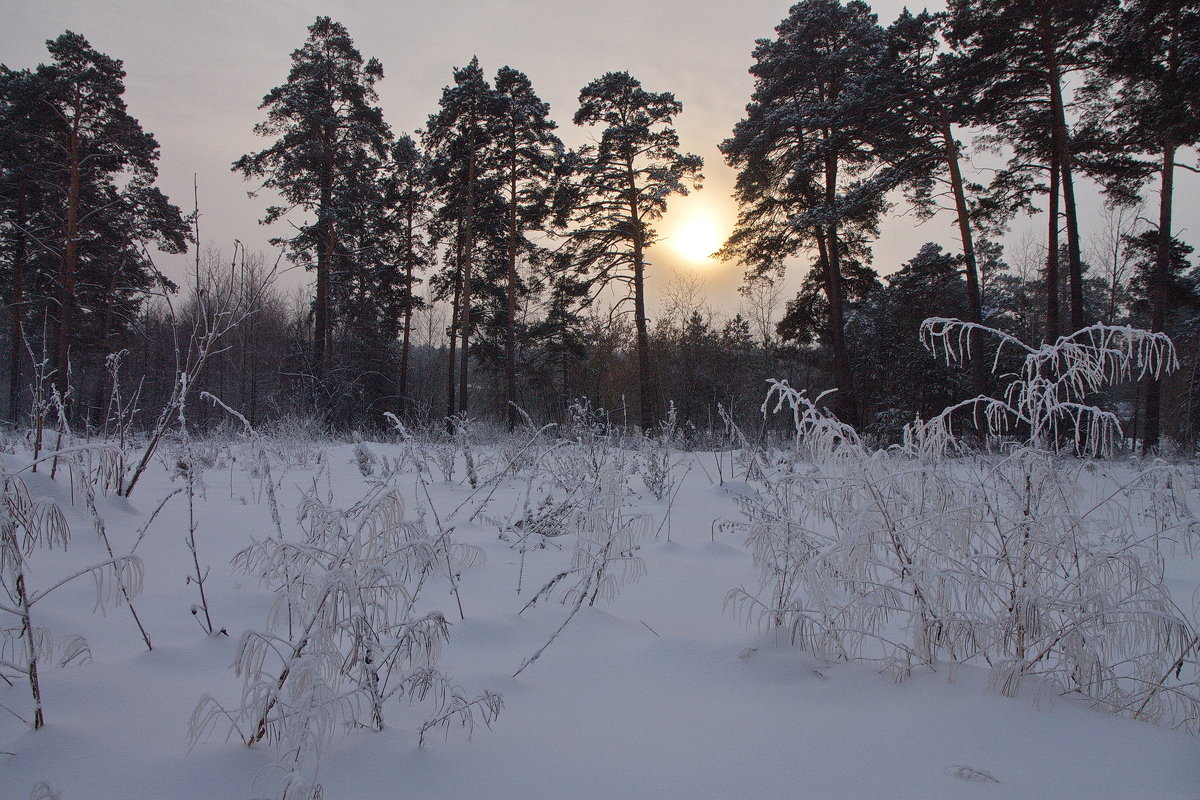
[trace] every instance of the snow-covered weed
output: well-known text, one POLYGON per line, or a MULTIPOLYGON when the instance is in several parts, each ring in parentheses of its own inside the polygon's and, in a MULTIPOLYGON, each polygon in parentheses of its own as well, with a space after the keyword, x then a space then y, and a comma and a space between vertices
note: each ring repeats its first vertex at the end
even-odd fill
POLYGON ((357 433, 355 433, 354 456, 356 465, 361 476, 365 478, 374 475, 379 464, 379 460, 375 453, 370 449, 357 433))
POLYGON ((1123 381, 1160 376, 1179 368, 1175 348, 1167 335, 1124 326, 1111 326, 1098 323, 1037 347, 1027 345, 1011 335, 974 323, 944 318, 931 318, 923 322, 920 331, 922 342, 936 356, 939 352, 947 363, 963 363, 971 357, 972 332, 998 340, 992 367, 996 370, 1006 349, 1023 354, 1022 365, 1000 398, 977 397, 949 407, 927 424, 949 429, 956 414, 964 409, 985 420, 988 433, 997 437, 1009 434, 1023 436, 1033 448, 1061 450, 1068 445, 1073 452, 1089 456, 1107 456, 1122 438, 1118 416, 1091 403, 1092 396, 1107 386, 1123 381))
POLYGON ((234 667, 244 683, 240 704, 229 707, 210 697, 202 698, 193 714, 189 732, 194 741, 226 723, 247 745, 265 741, 278 746, 284 796, 312 788, 319 757, 336 731, 349 727, 383 728, 386 703, 393 699, 433 702, 433 719, 421 727, 422 740, 430 725, 490 723, 501 708, 500 696, 489 693, 471 699, 437 668, 440 650, 449 633, 443 614, 418 605, 422 588, 433 578, 454 579, 459 570, 478 564, 483 555, 478 549, 452 541, 448 531, 430 534, 422 516, 409 520, 399 491, 377 483, 366 497, 347 510, 333 507, 310 492, 298 507, 304 541, 268 537, 239 552, 233 561, 236 571, 260 578, 277 596, 265 630, 247 630, 240 639, 234 667))
POLYGON ((586 484, 579 501, 571 505, 564 526, 576 534, 576 543, 570 566, 553 577, 535 593, 522 611, 534 605, 543 598, 557 594, 561 603, 572 607, 561 624, 545 643, 518 668, 514 677, 539 658, 586 603, 590 606, 600 599, 609 600, 616 596, 620 588, 641 578, 645 571, 644 562, 638 554, 641 543, 650 535, 650 519, 647 515, 629 513, 627 506, 630 494, 625 473, 611 466, 599 475, 596 483, 586 484))
MULTIPOLYGON (((718 403, 718 414, 724 426, 725 440, 729 446, 730 470, 730 478, 735 476, 734 466, 741 467, 743 480, 759 480, 765 476, 769 460, 760 444, 749 439, 727 409, 718 403)), ((723 457, 718 453, 717 464, 722 484, 724 483, 723 457)))
POLYGON ((638 467, 634 451, 625 448, 622 432, 609 422, 608 413, 594 407, 585 399, 569 406, 568 420, 561 430, 562 445, 548 453, 545 463, 549 479, 564 491, 570 491, 580 486, 597 486, 602 475, 614 470, 627 477, 632 475, 638 467))
POLYGON ((672 496, 682 478, 679 469, 684 460, 679 455, 682 434, 679 428, 674 403, 669 404, 667 417, 660 424, 654 435, 644 437, 640 450, 641 473, 643 484, 657 500, 672 496))
MULTIPOLYGON (((94 582, 97 609, 123 598, 127 603, 141 591, 143 568, 141 560, 135 555, 113 556, 110 548, 110 558, 71 573, 40 587, 30 582, 30 560, 38 550, 66 549, 72 536, 69 526, 59 507, 51 501, 33 499, 20 476, 5 470, 0 463, 0 587, 3 591, 0 613, 0 678, 11 686, 18 681, 28 682, 34 710, 29 720, 8 706, 2 707, 38 730, 45 724, 39 670, 41 664, 52 659, 55 648, 52 632, 34 624, 34 608, 44 598, 74 579, 90 576, 94 582)), ((59 664, 64 665, 89 659, 87 643, 79 637, 70 637, 64 644, 59 664)))
MULTIPOLYGON (((1161 548, 1167 542, 1191 547, 1196 531, 1183 475, 1160 461, 1133 476, 1107 473, 1093 462, 1076 460, 1056 452, 1065 437, 1071 452, 1106 453, 1120 433, 1114 416, 1081 400, 1134 368, 1158 371, 1174 359, 1169 343, 1143 332, 1094 326, 1049 348, 1029 349, 1025 368, 1000 400, 978 398, 950 409, 931 424, 913 424, 903 446, 884 451, 869 449, 855 433, 784 382, 773 384, 764 409, 791 410, 796 440, 792 457, 775 463, 752 495, 740 498, 748 541, 763 578, 758 589, 733 589, 727 600, 743 617, 786 632, 792 640, 823 659, 871 661, 901 680, 917 667, 945 660, 987 667, 995 690, 1014 695, 1025 686, 1077 695, 1106 710, 1200 730, 1200 691, 1195 629, 1165 589, 1161 548), (968 406, 983 410, 994 433, 1023 431, 1029 439, 1002 456, 978 454, 952 460, 951 412, 968 406)), ((960 322, 930 320, 924 330, 954 358, 963 357, 960 322)))
POLYGON ((262 440, 273 460, 279 463, 282 470, 309 469, 319 462, 323 451, 323 445, 330 443, 329 433, 323 421, 316 417, 285 416, 266 424, 261 432, 262 440))

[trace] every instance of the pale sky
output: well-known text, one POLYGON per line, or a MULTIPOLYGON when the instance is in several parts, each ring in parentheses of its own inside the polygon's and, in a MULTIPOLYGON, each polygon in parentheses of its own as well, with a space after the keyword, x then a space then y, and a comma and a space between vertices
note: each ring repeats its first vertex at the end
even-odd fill
MULTIPOLYGON (((17 69, 49 60, 43 43, 68 29, 84 35, 96 49, 125 62, 128 109, 161 143, 160 186, 185 213, 191 211, 193 173, 198 174, 202 239, 229 253, 235 238, 273 259, 268 243, 272 229, 257 224, 270 200, 246 197, 252 186, 230 171, 232 161, 267 144, 251 130, 264 116, 257 108, 264 94, 287 77, 291 52, 302 44, 314 17, 326 14, 346 26, 363 56, 381 59, 386 77, 378 86, 385 117, 397 135, 423 126, 456 68, 477 55, 487 76, 506 64, 527 73, 560 127, 559 134, 569 147, 584 143, 590 133, 571 124, 580 87, 607 71, 628 70, 650 91, 673 91, 685 110, 675 121, 684 149, 704 156, 705 189, 687 198, 676 199, 659 229, 668 239, 652 251, 651 291, 667 285, 671 270, 702 277, 711 306, 731 313, 741 275, 736 264, 697 263, 679 251, 701 247, 705 229, 726 233, 736 210, 729 197, 735 177, 716 149, 742 115, 753 86, 748 71, 755 39, 769 35, 788 10, 788 0, 363 0, 353 2, 189 0, 0 0, 0 62, 17 69)), ((938 218, 919 226, 911 217, 890 221, 875 248, 875 267, 882 273, 892 272, 927 240, 953 244, 950 217, 938 218)), ((1200 225, 1200 214, 1189 201, 1200 185, 1189 172, 1176 177, 1181 227, 1200 225)), ((906 4, 902 0, 879 0, 871 5, 886 26, 906 4)), ((157 261, 172 277, 181 278, 189 258, 160 256, 157 261)), ((293 272, 286 280, 301 284, 312 276, 293 272)), ((803 267, 789 269, 798 278, 803 267)))

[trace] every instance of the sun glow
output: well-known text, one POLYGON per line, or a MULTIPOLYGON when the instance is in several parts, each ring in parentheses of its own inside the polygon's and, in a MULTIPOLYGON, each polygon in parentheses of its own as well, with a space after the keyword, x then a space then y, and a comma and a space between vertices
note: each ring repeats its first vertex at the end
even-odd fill
POLYGON ((695 267, 715 265, 717 261, 711 257, 723 244, 729 232, 729 224, 712 209, 694 204, 690 207, 680 210, 666 230, 665 243, 682 259, 690 265, 695 267))
POLYGON ((671 236, 669 242, 682 257, 695 264, 705 264, 714 261, 710 256, 722 246, 725 237, 720 222, 711 215, 697 214, 690 217, 680 223, 671 236))
POLYGON ((673 198, 659 228, 661 244, 670 263, 695 270, 714 268, 720 263, 711 256, 722 247, 732 230, 736 209, 728 196, 711 190, 704 190, 673 198))

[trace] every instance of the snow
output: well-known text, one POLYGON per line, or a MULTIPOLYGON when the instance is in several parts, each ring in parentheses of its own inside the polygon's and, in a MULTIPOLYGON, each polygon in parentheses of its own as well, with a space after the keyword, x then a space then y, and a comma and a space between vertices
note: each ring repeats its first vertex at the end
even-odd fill
MULTIPOLYGON (((1195 797, 1200 778, 1196 739, 1180 732, 1099 712, 1074 699, 989 694, 986 674, 978 667, 920 669, 900 684, 869 666, 818 663, 778 635, 745 628, 723 602, 731 588, 757 586, 758 576, 740 532, 718 523, 741 519, 732 498, 747 484, 719 478, 712 453, 677 453, 682 482, 672 504, 631 481, 641 494, 629 512, 651 515, 650 537, 640 547, 645 576, 581 611, 539 658, 514 679, 513 672, 555 632, 570 609, 557 592, 519 615, 534 592, 570 562, 572 544, 565 535, 526 552, 522 594, 516 592, 521 555, 494 524, 521 508, 523 481, 504 478, 473 523, 469 518, 487 492, 431 476, 428 496, 457 541, 482 547, 487 562, 459 576, 463 620, 448 583, 435 583, 425 597, 452 623, 440 667, 472 697, 488 689, 504 696, 504 709, 490 729, 433 731, 420 749, 416 738, 429 709, 391 702, 384 731, 340 730, 320 759, 317 777, 326 798, 414 797, 433 798, 868 798, 1195 797)), ((249 469, 249 449, 236 442, 212 444, 196 538, 214 623, 230 635, 206 636, 189 610, 198 601, 188 549, 186 497, 173 496, 136 549, 145 564, 144 591, 134 602, 155 646, 148 653, 127 609, 117 604, 97 613, 89 580, 70 583, 34 607, 35 623, 51 629, 60 645, 72 633, 87 636, 92 661, 60 669, 47 660, 41 675, 47 725, 36 732, 7 712, 0 717, 0 799, 25 798, 42 781, 64 798, 222 798, 279 796, 272 767, 279 753, 261 743, 249 748, 223 727, 189 748, 188 719, 204 694, 236 706, 243 686, 231 667, 241 632, 264 629, 273 597, 256 579, 235 573, 229 563, 238 550, 275 533, 265 496, 249 469)), ((357 502, 380 476, 361 476, 354 444, 302 444, 272 448, 285 534, 299 539, 295 508, 313 482, 341 508, 357 502)), ((32 495, 59 502, 74 532, 68 552, 37 550, 28 561, 32 586, 42 589, 72 571, 108 557, 85 509, 61 473, 54 482, 43 471, 23 474, 32 495)), ((160 500, 179 486, 163 456, 146 472, 131 499, 102 495, 96 503, 118 555, 127 552, 160 500)), ((1200 574, 1191 555, 1172 554, 1167 577, 1176 597, 1189 598, 1200 574)), ((393 476, 412 515, 426 500, 412 467, 393 476)), ((0 686, 0 703, 28 716, 32 708, 27 685, 0 686)), ((404 444, 369 442, 370 452, 393 461, 406 453, 404 444)), ((480 446, 476 458, 498 464, 499 446, 480 446)), ((26 462, 9 454, 4 465, 10 472, 26 462)))

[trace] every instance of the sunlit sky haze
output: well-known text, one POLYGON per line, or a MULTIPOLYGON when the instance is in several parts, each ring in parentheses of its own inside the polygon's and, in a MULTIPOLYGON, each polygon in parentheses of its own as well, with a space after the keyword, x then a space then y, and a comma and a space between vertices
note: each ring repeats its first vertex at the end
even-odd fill
MULTIPOLYGON (((741 269, 706 258, 732 227, 736 208, 730 197, 735 176, 716 149, 742 115, 754 85, 748 71, 755 39, 770 35, 790 4, 769 0, 371 0, 352 2, 196 0, 41 0, 37 2, 0 0, 0 61, 17 69, 49 60, 43 42, 69 29, 84 35, 96 49, 125 62, 128 108, 161 143, 160 186, 186 213, 192 209, 193 175, 198 179, 202 240, 229 253, 236 238, 252 250, 269 251, 270 229, 258 224, 270 198, 246 196, 254 187, 229 170, 232 161, 267 144, 251 131, 264 115, 257 108, 264 94, 287 77, 291 52, 301 45, 315 16, 328 15, 345 24, 363 56, 381 59, 386 76, 378 88, 386 119, 398 135, 423 127, 456 68, 477 55, 488 77, 505 64, 525 72, 560 126, 559 133, 569 147, 585 143, 592 133, 571 124, 580 87, 607 71, 628 70, 650 91, 673 91, 685 109, 676 122, 683 148, 705 158, 705 188, 686 198, 673 200, 667 217, 657 226, 664 240, 651 251, 650 292, 660 292, 675 271, 702 281, 709 306, 725 314, 737 309, 741 269)), ((952 243, 951 219, 940 217, 920 225, 910 217, 889 220, 875 249, 877 270, 891 273, 928 239, 952 243)), ((899 0, 872 3, 883 24, 893 21, 905 4, 899 0)), ((190 258, 159 256, 160 266, 180 279, 190 258)), ((284 278, 298 286, 312 277, 295 270, 284 278)), ((797 280, 805 266, 799 261, 788 271, 797 280)))

